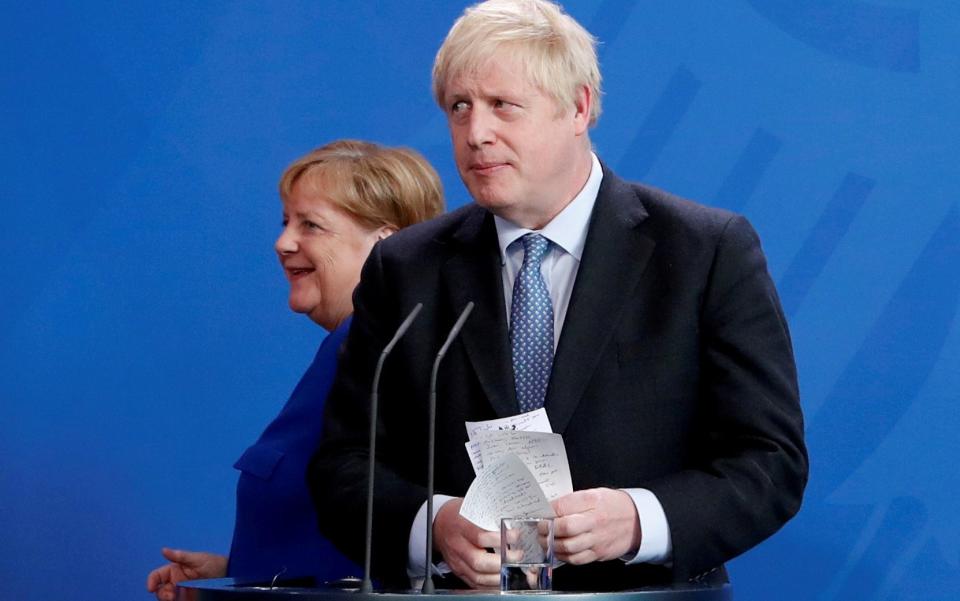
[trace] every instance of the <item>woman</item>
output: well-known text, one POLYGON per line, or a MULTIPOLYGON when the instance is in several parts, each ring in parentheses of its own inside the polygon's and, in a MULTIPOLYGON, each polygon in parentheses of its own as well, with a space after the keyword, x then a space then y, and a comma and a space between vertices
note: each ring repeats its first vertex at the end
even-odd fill
POLYGON ((228 576, 252 580, 270 579, 281 572, 286 577, 313 576, 320 582, 359 572, 319 534, 313 506, 304 482, 307 463, 319 440, 323 405, 335 373, 338 350, 346 334, 352 312, 352 292, 360 278, 360 269, 374 244, 403 227, 438 215, 444 210, 440 180, 434 170, 419 154, 407 149, 381 147, 371 143, 347 140, 330 143, 295 161, 282 175, 279 186, 283 207, 283 230, 274 246, 290 286, 289 305, 294 312, 303 313, 329 332, 314 360, 278 416, 233 466, 242 472, 238 481, 235 531, 229 556, 163 548, 163 555, 170 563, 150 572, 146 588, 162 600, 173 600, 177 581, 228 576))

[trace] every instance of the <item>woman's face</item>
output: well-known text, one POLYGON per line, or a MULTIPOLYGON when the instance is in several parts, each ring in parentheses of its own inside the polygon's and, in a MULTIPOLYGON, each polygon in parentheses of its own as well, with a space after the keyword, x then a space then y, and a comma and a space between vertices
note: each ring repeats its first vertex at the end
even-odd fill
POLYGON ((283 230, 275 244, 275 249, 290 285, 289 306, 293 311, 306 314, 325 329, 332 330, 352 313, 352 292, 359 281, 361 268, 375 242, 389 234, 388 228, 369 230, 325 197, 321 181, 306 181, 302 178, 294 184, 288 199, 283 202, 283 230))

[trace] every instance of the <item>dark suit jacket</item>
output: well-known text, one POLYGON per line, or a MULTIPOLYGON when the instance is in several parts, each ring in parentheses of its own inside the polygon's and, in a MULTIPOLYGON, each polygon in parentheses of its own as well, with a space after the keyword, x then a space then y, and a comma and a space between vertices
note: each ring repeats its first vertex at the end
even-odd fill
MULTIPOLYGON (((807 463, 794 363, 788 329, 756 235, 745 219, 724 211, 707 208, 647 187, 623 182, 606 168, 556 354, 545 405, 553 429, 564 437, 575 489, 645 487, 657 494, 668 520, 673 544, 672 566, 625 566, 620 560, 556 569, 555 584, 560 589, 630 588, 648 584, 726 578, 721 565, 777 531, 798 509, 806 481, 807 463)), ((362 558, 366 479, 367 398, 376 358, 401 320, 417 302, 425 303, 421 316, 388 361, 381 385, 373 571, 387 582, 403 581, 409 532, 415 514, 425 500, 428 381, 433 359, 458 313, 472 300, 477 306, 441 368, 438 390, 436 491, 462 497, 474 476, 464 449, 465 423, 517 414, 495 226, 491 214, 474 204, 432 221, 399 232, 374 248, 355 295, 355 317, 328 405, 324 440, 308 471, 320 515, 340 515, 343 520, 323 520, 326 534, 351 557, 362 558)))

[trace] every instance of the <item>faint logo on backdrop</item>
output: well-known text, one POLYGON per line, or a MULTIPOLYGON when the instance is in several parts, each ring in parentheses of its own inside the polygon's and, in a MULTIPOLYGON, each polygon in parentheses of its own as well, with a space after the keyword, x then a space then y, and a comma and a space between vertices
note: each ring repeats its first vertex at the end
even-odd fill
MULTIPOLYGON (((960 302, 960 212, 955 204, 951 205, 849 360, 808 426, 809 445, 816 453, 802 522, 803 532, 792 531, 808 548, 810 540, 841 527, 852 533, 843 549, 832 548, 833 562, 810 558, 820 568, 792 591, 798 598, 861 599, 924 596, 960 584, 960 578, 948 564, 957 562, 956 519, 948 493, 930 492, 936 485, 947 491, 960 491, 960 474, 955 470, 928 470, 927 474, 940 473, 936 484, 918 487, 910 478, 880 478, 882 489, 872 479, 855 477, 866 463, 892 461, 889 450, 878 460, 878 451, 914 404, 931 402, 920 394, 940 361, 960 302), (846 501, 868 506, 863 512, 837 510, 846 501)), ((921 71, 919 44, 920 10, 845 0, 745 0, 755 12, 791 38, 837 61, 892 73, 917 74, 921 71)), ((849 169, 836 185, 827 204, 812 203, 821 212, 777 283, 787 315, 796 314, 876 189, 884 187, 884 172, 860 173, 849 169)), ((636 128, 625 132, 631 138, 618 166, 620 171, 642 178, 651 170, 693 106, 704 85, 693 67, 677 66, 636 128)), ((712 204, 742 212, 785 143, 784 134, 757 126, 715 193, 712 204)), ((602 53, 622 34, 636 3, 606 1, 599 8, 590 28, 603 42, 602 53)), ((909 444, 936 448, 941 442, 917 438, 909 444)), ((932 464, 937 453, 929 451, 916 459, 932 464)), ((858 298, 846 298, 837 302, 858 303, 858 298)))
POLYGON ((880 68, 892 71, 916 72, 920 69, 919 46, 919 10, 878 5, 850 0, 746 0, 756 11, 795 39, 839 59, 863 66, 880 68))

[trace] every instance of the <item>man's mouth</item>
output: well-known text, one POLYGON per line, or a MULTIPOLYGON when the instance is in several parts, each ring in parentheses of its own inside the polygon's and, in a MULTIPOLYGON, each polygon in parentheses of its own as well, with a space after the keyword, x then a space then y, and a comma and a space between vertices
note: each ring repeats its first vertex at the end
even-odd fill
POLYGON ((483 175, 492 174, 499 170, 508 166, 508 163, 502 162, 478 162, 471 165, 471 170, 478 174, 483 175))

